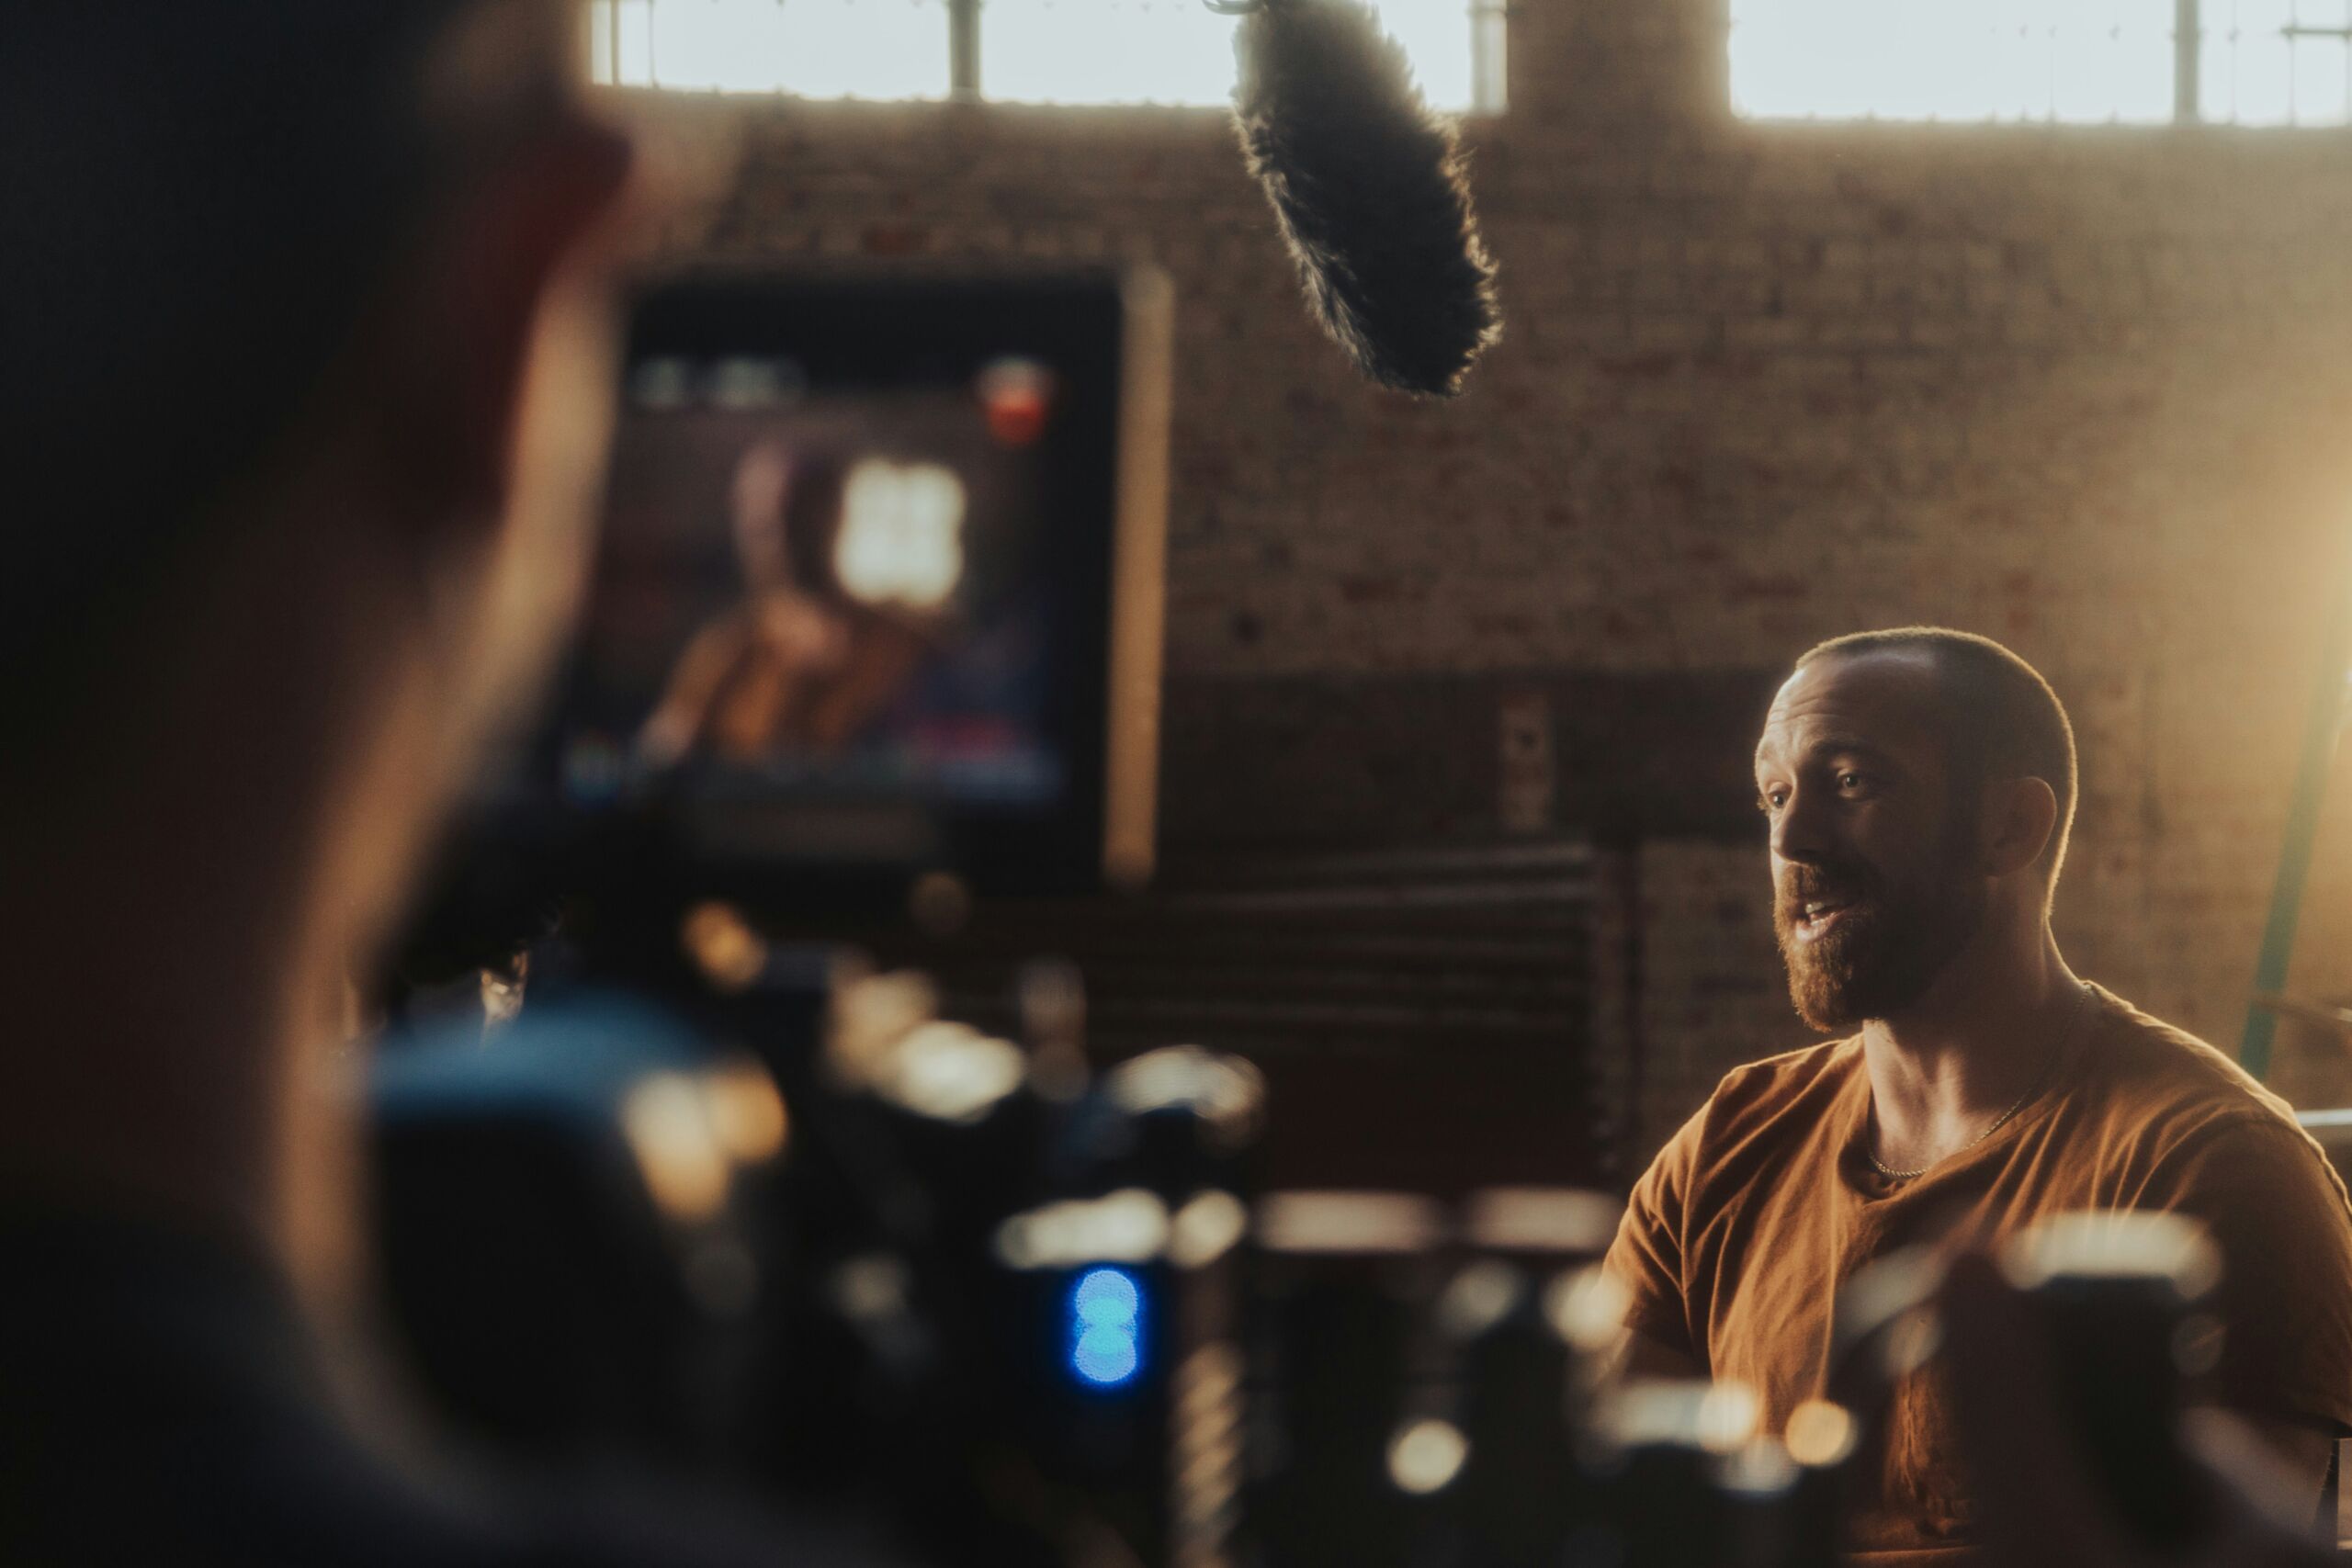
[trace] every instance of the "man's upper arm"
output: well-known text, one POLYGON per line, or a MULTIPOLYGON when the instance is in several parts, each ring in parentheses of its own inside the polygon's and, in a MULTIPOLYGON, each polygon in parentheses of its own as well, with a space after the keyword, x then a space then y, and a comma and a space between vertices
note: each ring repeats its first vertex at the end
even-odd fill
POLYGON ((1637 1350, 1635 1369, 1647 1362, 1652 1372, 1671 1369, 1702 1374, 1707 1360, 1693 1324, 1688 1303, 1687 1209, 1703 1110, 1676 1134, 1634 1186, 1604 1266, 1630 1292, 1625 1325, 1637 1350))
POLYGON ((2220 1297, 2224 1337, 2211 1400, 2278 1433, 2300 1429, 2333 1437, 2352 1430, 2352 1218, 2340 1186, 2310 1142, 2290 1125, 2248 1118, 2214 1128, 2178 1161, 2162 1205, 2203 1222, 2212 1233, 2223 1255, 2224 1273, 2220 1297))

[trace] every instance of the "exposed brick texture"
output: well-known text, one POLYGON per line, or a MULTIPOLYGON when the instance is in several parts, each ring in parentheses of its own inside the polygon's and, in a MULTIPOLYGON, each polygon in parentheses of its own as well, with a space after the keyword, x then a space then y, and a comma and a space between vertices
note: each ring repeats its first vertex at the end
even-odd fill
MULTIPOLYGON (((2352 571, 2352 141, 2341 132, 1742 125, 1727 116, 1720 0, 1533 0, 1514 13, 1510 114, 1470 126, 1479 199, 1502 272, 1508 335, 1458 402, 1423 405, 1363 386, 1307 323, 1264 208, 1216 112, 666 102, 655 110, 689 142, 740 151, 740 172, 677 218, 673 253, 741 263, 1156 261, 1180 292, 1170 590, 1170 823, 1323 791, 1338 810, 1398 790, 1396 822, 1453 829, 1494 761, 1491 705, 1456 735, 1426 703, 1388 743, 1405 780, 1362 771, 1377 748, 1338 748, 1327 777, 1221 742, 1216 709, 1253 688, 1279 705, 1313 686, 1475 691, 1620 676, 1656 692, 1759 691, 1811 640, 1868 626, 1934 620, 1996 635, 2044 670, 2072 707, 2085 751, 2083 817, 2057 923, 2077 967, 2172 1020, 2230 1044, 2241 1021, 2329 602, 2352 571)), ((1771 954, 1759 839, 1744 829, 1645 850, 1644 1132, 1668 1129, 1731 1060, 1802 1042, 1771 954)), ((2352 993, 2352 776, 2333 791, 2297 966, 2300 990, 2352 993)), ((1701 723, 1645 726, 1643 774, 1737 791, 1755 717, 1717 705, 1701 723)), ((1564 805, 1591 809, 1611 760, 1565 717, 1558 745, 1564 805)), ((2296 1068, 2307 1097, 2352 1099, 2352 1075, 2326 1058, 2296 1068)))
POLYGON ((1731 1066, 1815 1042, 1788 999, 1772 932, 1770 901, 1758 891, 1766 879, 1758 850, 1688 840, 1658 840, 1645 845, 1640 852, 1638 908, 1642 921, 1639 1039, 1645 1049, 1628 1116, 1629 1142, 1636 1151, 1651 1151, 1676 1129, 1731 1066))

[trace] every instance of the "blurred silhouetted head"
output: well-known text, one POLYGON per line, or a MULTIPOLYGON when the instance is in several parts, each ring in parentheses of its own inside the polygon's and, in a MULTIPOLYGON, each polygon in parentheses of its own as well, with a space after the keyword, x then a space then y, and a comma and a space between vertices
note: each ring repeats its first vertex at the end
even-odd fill
MULTIPOLYGON (((577 17, 551 0, 15 0, 0 33, 0 175, 9 207, 0 253, 0 404, 11 524, 0 571, 0 796, 73 804, 62 782, 130 777, 160 729, 282 711, 285 736, 363 718, 375 671, 336 645, 368 639, 379 664, 475 669, 486 620, 516 626, 530 597, 505 565, 521 517, 568 541, 534 579, 560 608, 580 505, 602 445, 599 377, 562 440, 534 435, 528 413, 572 264, 624 186, 629 147, 580 107, 577 17), (238 641, 274 645, 283 673, 242 711, 224 688, 265 657, 238 641)), ((280 742, 257 721, 205 762, 228 769, 280 742)), ((490 705, 454 677, 444 683, 453 708, 490 705)))

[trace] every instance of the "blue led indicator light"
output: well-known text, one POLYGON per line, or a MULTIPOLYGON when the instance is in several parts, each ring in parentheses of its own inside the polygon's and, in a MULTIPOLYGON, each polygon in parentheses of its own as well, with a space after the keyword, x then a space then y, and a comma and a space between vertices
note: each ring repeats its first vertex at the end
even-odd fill
POLYGON ((1139 1312, 1139 1294, 1133 1280, 1124 1273, 1111 1269, 1097 1269, 1081 1278, 1073 1292, 1073 1308, 1080 1323, 1102 1325, 1134 1325, 1139 1312))
POLYGON ((1068 1358, 1072 1370, 1090 1383, 1107 1388, 1125 1384, 1137 1373, 1141 1360, 1141 1295, 1134 1278, 1115 1269, 1096 1269, 1080 1278, 1070 1295, 1072 1341, 1068 1358))
POLYGON ((1114 1385, 1131 1378, 1139 1365, 1138 1350, 1131 1332, 1108 1326, 1088 1328, 1080 1337, 1072 1356, 1072 1364, 1081 1376, 1097 1384, 1114 1385))

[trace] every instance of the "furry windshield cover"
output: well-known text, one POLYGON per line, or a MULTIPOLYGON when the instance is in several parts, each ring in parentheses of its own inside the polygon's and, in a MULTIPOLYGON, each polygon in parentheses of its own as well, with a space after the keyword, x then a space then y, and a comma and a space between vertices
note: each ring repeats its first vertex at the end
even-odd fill
POLYGON ((1300 274, 1310 310, 1363 374, 1382 385, 1414 394, 1451 397, 1501 329, 1493 261, 1479 233, 1455 125, 1426 107, 1404 54, 1367 8, 1352 0, 1211 0, 1212 8, 1240 16, 1235 120, 1250 171, 1266 192, 1300 274))

